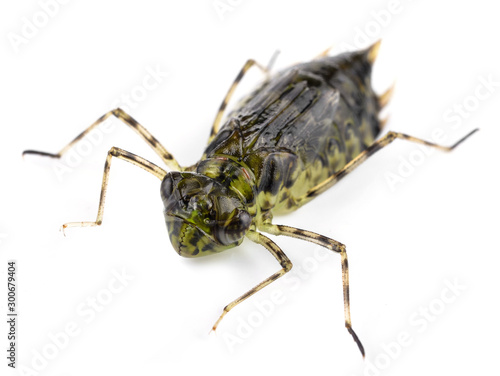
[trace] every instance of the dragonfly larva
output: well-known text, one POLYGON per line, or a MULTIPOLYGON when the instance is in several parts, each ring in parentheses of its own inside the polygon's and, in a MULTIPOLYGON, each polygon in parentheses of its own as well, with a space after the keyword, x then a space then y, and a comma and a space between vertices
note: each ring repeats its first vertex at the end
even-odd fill
POLYGON ((66 223, 62 228, 96 226, 102 224, 105 198, 111 162, 113 157, 127 161, 157 176, 161 181, 161 196, 164 206, 165 220, 172 245, 179 255, 186 257, 199 257, 214 254, 240 245, 245 237, 267 249, 281 265, 281 269, 227 305, 213 327, 213 331, 228 311, 292 269, 292 263, 280 247, 263 233, 293 237, 315 243, 341 255, 345 324, 364 357, 364 349, 351 325, 349 295, 348 264, 346 246, 340 242, 310 231, 273 223, 273 215, 297 209, 332 186, 376 152, 398 138, 447 151, 451 150, 472 134, 474 130, 451 146, 442 146, 400 133, 390 131, 379 138, 383 124, 378 115, 388 101, 392 90, 378 96, 371 87, 371 71, 379 46, 378 42, 367 49, 328 57, 325 52, 310 62, 297 64, 273 74, 253 60, 248 60, 239 73, 224 99, 216 116, 205 151, 199 162, 189 167, 181 167, 171 154, 147 130, 128 114, 118 108, 105 114, 56 154, 30 150, 23 153, 59 158, 107 118, 114 116, 133 129, 161 158, 168 167, 170 172, 141 157, 116 147, 109 150, 105 164, 98 213, 95 221, 66 223), (253 65, 260 68, 266 77, 261 85, 248 95, 222 120, 225 109, 240 80, 253 65))

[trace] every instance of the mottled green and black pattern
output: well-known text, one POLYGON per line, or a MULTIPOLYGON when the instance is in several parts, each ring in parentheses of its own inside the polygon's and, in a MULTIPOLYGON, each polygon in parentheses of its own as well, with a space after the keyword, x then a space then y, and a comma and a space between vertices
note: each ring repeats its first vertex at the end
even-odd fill
POLYGON ((195 257, 201 255, 206 255, 234 247, 240 244, 251 224, 252 219, 240 197, 222 183, 203 175, 190 172, 169 172, 162 181, 161 190, 162 198, 165 208, 165 218, 171 241, 179 254, 188 257, 195 257))
POLYGON ((172 244, 181 255, 191 257, 208 255, 240 244, 246 232, 270 221, 273 214, 294 210, 316 196, 308 192, 333 175, 374 142, 380 130, 378 115, 380 108, 379 101, 371 86, 371 72, 370 49, 330 57, 324 57, 288 68, 270 77, 245 99, 227 116, 227 120, 209 144, 199 162, 184 172, 169 172, 162 183, 162 196, 166 207, 165 214, 172 244))
POLYGON ((440 145, 402 133, 390 131, 382 137, 377 138, 383 123, 377 118, 380 108, 386 105, 392 93, 390 89, 378 97, 371 87, 371 66, 375 59, 380 41, 365 50, 331 57, 322 56, 310 62, 296 65, 270 76, 269 70, 251 59, 244 64, 223 100, 213 124, 208 145, 200 161, 189 167, 182 167, 151 133, 127 113, 118 108, 103 115, 56 154, 28 149, 22 153, 56 158, 60 158, 107 118, 114 116, 136 132, 158 155, 171 171, 167 173, 164 169, 137 155, 116 147, 109 149, 105 164, 96 221, 67 222, 61 228, 101 226, 103 220, 104 206, 112 159, 120 159, 142 168, 160 179, 165 218, 172 245, 180 256, 197 257, 209 255, 240 245, 245 237, 267 249, 281 266, 279 270, 224 307, 222 313, 211 329, 215 330, 225 315, 243 301, 290 271, 294 265, 280 247, 263 233, 279 236, 288 236, 316 244, 339 254, 341 259, 345 325, 363 356, 365 352, 362 344, 352 327, 350 312, 349 273, 346 246, 340 242, 311 231, 273 223, 273 214, 294 210, 331 187, 375 153, 397 139, 404 140, 449 152, 478 130, 473 130, 450 146, 440 145), (242 77, 254 65, 268 76, 262 84, 240 102, 221 127, 224 111, 242 77))
POLYGON ((308 200, 300 200, 309 190, 337 172, 374 142, 381 129, 378 114, 380 108, 377 96, 371 86, 371 63, 368 58, 369 50, 326 57, 306 63, 295 65, 273 76, 229 114, 227 121, 205 151, 202 161, 219 156, 231 156, 250 168, 255 178, 259 206, 262 212, 271 211, 275 213, 297 209, 308 200))

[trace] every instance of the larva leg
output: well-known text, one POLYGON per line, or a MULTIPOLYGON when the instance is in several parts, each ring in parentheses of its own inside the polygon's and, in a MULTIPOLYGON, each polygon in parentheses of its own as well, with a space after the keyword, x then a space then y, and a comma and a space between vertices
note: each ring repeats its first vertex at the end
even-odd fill
POLYGON ((317 233, 288 226, 268 224, 264 224, 258 228, 263 231, 277 236, 282 235, 288 236, 311 242, 317 244, 335 252, 340 253, 341 258, 344 304, 345 326, 348 331, 352 336, 364 358, 365 355, 363 345, 354 331, 351 324, 349 289, 349 274, 346 247, 341 243, 317 233))
POLYGON ((376 141, 347 164, 339 171, 327 179, 310 190, 302 197, 297 200, 299 203, 304 200, 308 200, 327 190, 357 167, 371 156, 389 144, 396 139, 404 139, 416 143, 436 148, 440 150, 448 152, 452 150, 464 141, 479 129, 475 129, 450 146, 444 146, 433 143, 411 136, 401 133, 390 131, 380 139, 376 141))
POLYGON ((103 215, 106 193, 112 157, 125 160, 126 161, 142 168, 162 180, 166 174, 166 171, 154 164, 141 157, 121 149, 114 147, 109 150, 105 164, 101 189, 99 206, 96 221, 92 222, 72 222, 64 224, 62 227, 63 232, 67 227, 89 227, 102 225, 103 215))
POLYGON ((134 119, 120 108, 118 108, 103 115, 85 130, 81 133, 60 151, 56 154, 32 150, 27 150, 23 152, 23 155, 28 154, 33 154, 51 157, 54 158, 59 158, 72 148, 74 144, 75 144, 83 138, 93 129, 103 122, 112 115, 119 119, 138 133, 161 158, 166 164, 170 168, 177 171, 181 170, 180 166, 174 158, 160 143, 151 133, 134 119))
POLYGON ((274 274, 226 306, 223 310, 222 314, 213 326, 212 330, 215 330, 222 319, 230 310, 243 301, 282 276, 292 269, 293 264, 291 262, 282 250, 271 240, 262 234, 254 231, 249 231, 246 236, 253 241, 267 248, 280 264, 283 268, 274 274))
MULTIPOLYGON (((261 65, 254 60, 250 58, 244 65, 238 74, 227 93, 221 104, 214 121, 209 139, 209 143, 219 131, 223 115, 229 101, 234 93, 235 90, 241 80, 244 76, 247 71, 254 65, 258 67, 265 75, 269 73, 269 69, 261 65)), ((269 65, 271 65, 274 59, 275 53, 269 65)))

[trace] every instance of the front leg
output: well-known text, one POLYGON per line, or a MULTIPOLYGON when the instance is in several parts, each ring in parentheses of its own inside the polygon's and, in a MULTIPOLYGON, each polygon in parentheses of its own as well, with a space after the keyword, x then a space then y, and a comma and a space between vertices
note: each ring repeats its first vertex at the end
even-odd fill
POLYGON ((357 335, 352 328, 350 312, 349 281, 349 275, 347 255, 345 245, 327 237, 313 232, 288 226, 266 223, 259 227, 260 230, 277 236, 282 235, 288 236, 311 242, 317 244, 335 252, 340 253, 341 258, 344 304, 345 326, 346 328, 353 338, 364 358, 365 355, 364 348, 357 335))
POLYGON ((274 257, 275 257, 282 267, 282 269, 269 277, 241 296, 226 306, 223 310, 222 314, 213 326, 212 330, 215 331, 219 323, 222 319, 230 310, 243 301, 282 276, 292 269, 293 266, 291 262, 282 250, 271 240, 262 234, 254 231, 249 231, 246 236, 254 242, 262 245, 269 250, 274 257))
POLYGON ((124 160, 137 166, 138 166, 162 180, 166 174, 164 170, 153 163, 143 158, 119 148, 113 147, 109 150, 106 160, 104 168, 99 205, 96 221, 74 222, 70 222, 62 225, 63 234, 66 227, 88 227, 99 226, 102 224, 105 200, 112 157, 124 160))

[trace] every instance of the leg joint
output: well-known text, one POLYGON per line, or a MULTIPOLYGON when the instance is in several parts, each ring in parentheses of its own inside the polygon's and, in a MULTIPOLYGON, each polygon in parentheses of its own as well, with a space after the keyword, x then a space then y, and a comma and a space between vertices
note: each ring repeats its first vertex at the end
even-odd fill
POLYGON ((113 115, 119 118, 119 117, 123 116, 124 112, 125 113, 121 108, 118 107, 111 111, 111 112, 113 115))
POLYGON ((391 141, 397 138, 397 133, 393 131, 389 131, 386 135, 387 138, 391 141))
POLYGON ((285 262, 280 265, 283 267, 283 268, 285 272, 288 272, 292 269, 293 265, 290 261, 286 262, 285 262))
POLYGON ((118 148, 114 147, 112 147, 108 152, 109 155, 116 157, 119 155, 118 148))

